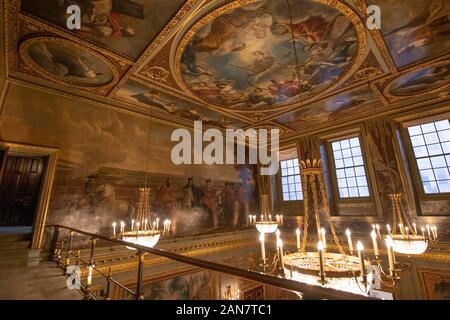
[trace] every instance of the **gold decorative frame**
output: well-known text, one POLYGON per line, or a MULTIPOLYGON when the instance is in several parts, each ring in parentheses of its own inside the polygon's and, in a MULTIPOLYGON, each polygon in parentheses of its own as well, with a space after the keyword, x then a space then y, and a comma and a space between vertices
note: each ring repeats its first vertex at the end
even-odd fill
MULTIPOLYGON (((420 268, 418 271, 424 297, 427 300, 443 300, 438 298, 435 294, 434 287, 436 284, 443 280, 447 280, 450 284, 450 270, 437 269, 429 268, 420 268)), ((450 297, 450 291, 449 294, 450 297)))
POLYGON ((19 44, 19 55, 31 69, 36 68, 38 74, 52 81, 66 86, 84 89, 86 88, 107 89, 111 88, 117 81, 119 77, 119 72, 111 62, 99 53, 82 45, 63 38, 43 36, 37 36, 25 40, 19 44), (110 69, 112 73, 112 79, 105 84, 97 85, 85 85, 73 82, 74 81, 66 81, 50 73, 33 61, 29 55, 30 46, 41 41, 51 41, 56 43, 60 43, 68 45, 84 50, 106 64, 110 69))
MULTIPOLYGON (((358 38, 358 52, 351 65, 339 79, 320 92, 304 101, 277 107, 281 114, 287 111, 291 111, 327 93, 334 89, 351 77, 358 69, 364 60, 367 47, 365 25, 355 11, 339 0, 309 0, 317 3, 329 6, 343 14, 349 19, 355 28, 358 38)), ((184 51, 190 40, 199 30, 211 21, 225 13, 246 5, 253 4, 259 0, 234 0, 205 15, 196 22, 183 36, 176 49, 174 60, 174 66, 175 72, 174 79, 183 91, 191 97, 195 99, 200 99, 206 105, 212 109, 218 108, 223 109, 218 105, 205 101, 193 93, 187 86, 182 78, 181 58, 184 51)), ((272 112, 272 109, 263 108, 265 109, 257 109, 249 111, 229 109, 229 110, 242 113, 249 112, 272 112)))
POLYGON ((44 231, 50 199, 54 176, 55 174, 57 162, 58 149, 47 147, 22 144, 12 142, 0 141, 0 149, 6 149, 8 153, 18 153, 28 155, 47 157, 45 172, 41 183, 39 195, 36 207, 36 211, 32 229, 31 250, 40 250, 43 246, 43 239, 44 231))
POLYGON ((416 92, 411 94, 405 95, 395 95, 391 93, 392 88, 397 80, 406 75, 428 68, 436 67, 444 65, 450 65, 450 60, 446 59, 447 60, 441 60, 435 61, 431 63, 426 63, 418 65, 412 68, 407 69, 399 74, 397 74, 395 78, 391 79, 383 89, 383 95, 391 99, 400 99, 410 97, 415 97, 425 95, 427 95, 438 92, 450 87, 450 82, 446 84, 430 89, 432 90, 427 89, 416 92))

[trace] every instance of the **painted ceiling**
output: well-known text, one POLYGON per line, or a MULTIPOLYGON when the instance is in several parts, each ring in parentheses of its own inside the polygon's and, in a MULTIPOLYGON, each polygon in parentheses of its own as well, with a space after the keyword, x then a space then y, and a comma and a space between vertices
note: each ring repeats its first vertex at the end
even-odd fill
POLYGON ((450 75, 450 0, 370 0, 381 8, 381 29, 369 30, 366 25, 368 3, 363 0, 178 0, 4 0, 7 74, 8 78, 75 96, 79 96, 136 111, 144 112, 168 121, 189 125, 196 120, 203 120, 207 125, 222 128, 277 127, 287 136, 401 108, 413 107, 419 103, 448 99, 450 75), (71 31, 66 28, 67 7, 74 4, 81 8, 81 28, 71 31))

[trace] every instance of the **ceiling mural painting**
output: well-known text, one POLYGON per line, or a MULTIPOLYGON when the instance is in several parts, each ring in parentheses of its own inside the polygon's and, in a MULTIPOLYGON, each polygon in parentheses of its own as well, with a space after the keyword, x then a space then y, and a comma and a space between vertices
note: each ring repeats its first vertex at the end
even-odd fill
POLYGON ((32 67, 37 67, 42 74, 52 80, 66 84, 70 84, 83 87, 97 87, 106 85, 112 82, 119 75, 114 67, 106 58, 95 52, 70 41, 64 39, 53 37, 38 37, 25 40, 20 47, 20 54, 23 60, 32 67))
POLYGON ((221 15, 211 18, 207 16, 199 21, 186 34, 177 51, 176 62, 185 88, 207 102, 233 110, 250 110, 271 109, 292 104, 300 101, 300 96, 305 99, 322 91, 341 80, 357 60, 361 60, 365 46, 364 29, 358 32, 355 26, 360 26, 356 15, 352 16, 350 11, 341 12, 337 8, 346 8, 341 2, 332 7, 325 4, 329 1, 291 1, 292 25, 288 13, 286 1, 278 0, 272 1, 265 0, 251 2, 235 9, 231 4, 220 9, 221 15), (292 49, 295 44, 297 55, 292 49))
POLYGON ((441 90, 449 86, 450 80, 450 61, 445 61, 433 65, 420 68, 415 71, 410 72, 400 76, 390 83, 385 90, 387 95, 394 96, 409 96, 426 93, 429 93, 436 90, 441 90))
POLYGON ((78 36, 89 40, 101 46, 136 60, 181 7, 185 1, 179 0, 162 1, 158 0, 43 0, 22 0, 21 5, 22 10, 59 26, 65 28, 67 19, 66 8, 74 4, 79 6, 82 14, 81 18, 82 28, 74 31, 78 36))
POLYGON ((381 31, 396 65, 401 67, 447 53, 450 48, 450 23, 449 19, 450 11, 450 1, 446 0, 410 0, 406 1, 392 0, 374 0, 369 2, 380 7, 382 15, 382 27, 381 31))
POLYGON ((295 130, 304 130, 308 128, 340 119, 353 116, 359 113, 376 112, 377 106, 381 104, 377 97, 374 95, 368 85, 366 85, 348 92, 344 92, 334 96, 319 101, 306 106, 296 111, 285 114, 275 119, 276 122, 295 130))
POLYGON ((382 30, 368 32, 361 18, 369 2, 362 0, 290 0, 292 25, 286 0, 178 0, 172 1, 150 0, 5 0, 6 60, 9 78, 88 99, 94 95, 104 103, 132 110, 148 110, 151 105, 157 118, 177 124, 189 125, 196 120, 203 120, 205 125, 221 128, 279 127, 288 139, 291 135, 363 118, 376 112, 381 113, 398 108, 413 108, 417 103, 446 100, 450 85, 448 23, 450 0, 374 0, 369 3, 380 5, 382 12, 382 30), (65 7, 77 3, 82 9, 82 30, 67 31, 65 7))
POLYGON ((152 106, 165 113, 185 120, 189 120, 193 121, 202 120, 204 125, 214 126, 222 128, 243 128, 249 125, 248 124, 237 119, 221 114, 171 95, 154 88, 152 89, 145 85, 135 80, 130 80, 116 93, 115 97, 120 100, 135 104, 137 103, 146 106, 152 106))

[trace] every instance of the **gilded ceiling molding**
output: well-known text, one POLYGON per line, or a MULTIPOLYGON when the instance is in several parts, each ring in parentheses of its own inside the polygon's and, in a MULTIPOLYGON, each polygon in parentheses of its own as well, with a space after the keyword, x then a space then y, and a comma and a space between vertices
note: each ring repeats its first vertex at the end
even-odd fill
POLYGON ((139 73, 139 74, 147 78, 152 79, 159 82, 167 82, 170 74, 167 70, 161 67, 154 65, 146 65, 139 73))
MULTIPOLYGON (((337 79, 334 83, 316 95, 306 100, 277 108, 280 112, 276 115, 280 115, 314 101, 330 92, 339 86, 348 79, 359 69, 365 58, 367 50, 367 38, 365 25, 355 11, 339 0, 312 0, 312 1, 329 6, 339 11, 351 21, 356 30, 358 38, 358 52, 352 64, 341 77, 337 79)), ((175 72, 174 77, 176 82, 185 93, 194 99, 198 98, 186 85, 182 78, 182 68, 181 64, 183 52, 191 39, 200 29, 214 19, 225 13, 243 6, 257 2, 260 0, 234 0, 206 14, 201 18, 185 33, 180 41, 176 50, 173 63, 175 72)), ((204 105, 215 110, 224 108, 206 101, 201 100, 204 105)), ((244 110, 234 111, 231 112, 242 115, 255 112, 255 110, 248 111, 244 110)), ((262 113, 271 112, 274 110, 266 110, 262 109, 257 111, 262 113)))
POLYGON ((96 93, 105 93, 113 86, 117 83, 119 77, 119 73, 114 64, 111 62, 104 56, 97 52, 77 43, 63 38, 46 36, 44 37, 39 36, 35 37, 29 38, 19 44, 19 56, 24 61, 28 68, 24 70, 19 62, 17 71, 27 71, 29 74, 31 70, 36 75, 71 88, 95 92, 96 93), (35 62, 32 59, 29 54, 29 50, 31 46, 42 41, 49 41, 60 44, 67 45, 84 50, 107 65, 112 73, 112 80, 105 84, 96 86, 87 84, 85 85, 63 80, 62 78, 52 74, 44 69, 35 62))
POLYGON ((155 52, 156 48, 162 44, 164 40, 168 41, 167 37, 168 37, 171 32, 175 30, 177 26, 186 16, 194 7, 199 0, 187 0, 181 8, 172 19, 168 22, 164 28, 145 50, 130 69, 123 76, 114 88, 109 92, 108 96, 110 97, 115 94, 121 86, 123 86, 130 77, 135 74, 142 64, 155 52))
MULTIPOLYGON (((398 72, 397 66, 396 66, 388 48, 380 31, 380 30, 375 29, 373 30, 369 30, 377 47, 385 62, 388 68, 390 73, 395 74, 398 72)), ((367 18, 367 10, 368 6, 365 0, 352 0, 354 3, 361 16, 361 17, 367 18)))
MULTIPOLYGON (((432 110, 436 111, 436 104, 441 103, 446 101, 450 101, 448 97, 443 98, 439 97, 434 97, 434 98, 400 107, 396 108, 395 105, 390 104, 382 108, 375 114, 369 110, 368 112, 359 114, 358 117, 350 120, 347 118, 340 119, 332 122, 317 126, 314 130, 309 130, 305 129, 297 131, 294 133, 281 138, 279 143, 287 143, 298 138, 307 134, 314 134, 328 131, 331 127, 336 128, 348 126, 362 122, 362 121, 371 119, 375 117, 390 116, 390 117, 419 108, 429 108, 432 110)), ((445 107, 441 106, 440 109, 445 107)))
POLYGON ((440 92, 450 87, 450 82, 438 87, 431 90, 426 89, 409 95, 395 95, 391 93, 396 81, 397 80, 407 74, 413 73, 413 72, 428 68, 437 67, 450 64, 450 59, 440 60, 435 59, 432 63, 426 62, 418 64, 413 67, 409 67, 405 69, 394 77, 392 77, 388 83, 384 87, 382 92, 384 96, 388 98, 390 102, 394 102, 410 98, 415 98, 415 97, 428 95, 440 92))
POLYGON ((382 102, 384 106, 388 106, 389 104, 389 102, 383 94, 376 85, 376 84, 372 82, 369 84, 370 88, 377 98, 382 102))

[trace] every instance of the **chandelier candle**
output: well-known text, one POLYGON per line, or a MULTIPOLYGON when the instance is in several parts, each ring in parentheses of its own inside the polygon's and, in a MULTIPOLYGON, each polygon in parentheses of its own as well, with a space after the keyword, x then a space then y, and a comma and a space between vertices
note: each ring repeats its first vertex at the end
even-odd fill
POLYGON ((298 252, 300 252, 301 249, 300 244, 300 230, 298 227, 296 230, 296 240, 298 252))
POLYGON ((115 239, 116 235, 116 222, 113 222, 112 227, 113 225, 113 236, 115 239))
POLYGON ((159 230, 159 217, 157 217, 156 220, 156 229, 159 230))
POLYGON ((389 224, 387 224, 386 228, 387 226, 388 235, 391 236, 392 235, 391 232, 391 228, 389 224))
POLYGON ((324 228, 322 226, 321 231, 322 239, 324 250, 325 251, 327 247, 326 240, 326 232, 324 228))
POLYGON ((418 234, 417 231, 417 227, 416 223, 413 223, 414 234, 417 235, 418 234))
POLYGON ((346 232, 348 243, 350 254, 354 255, 353 254, 354 251, 351 237, 351 231, 348 229, 346 229, 346 232))
POLYGON ((392 277, 394 274, 395 268, 394 261, 393 248, 392 250, 393 242, 391 236, 388 236, 385 241, 386 242, 387 252, 388 253, 389 269, 392 277))
POLYGON ((371 233, 371 236, 373 244, 374 249, 374 253, 377 259, 379 258, 379 251, 377 241, 377 236, 375 232, 373 230, 371 233))
POLYGON ((426 225, 428 236, 429 237, 431 237, 430 230, 430 226, 428 225, 426 225))
POLYGON ((280 224, 283 225, 284 224, 284 220, 283 215, 280 215, 280 224))
POLYGON ((276 247, 278 250, 279 245, 278 247, 279 244, 280 238, 280 233, 281 233, 279 229, 277 229, 276 234, 276 247))
POLYGON ((359 241, 357 243, 357 247, 358 255, 360 262, 360 266, 361 276, 363 277, 363 281, 366 285, 366 274, 365 267, 364 256, 363 252, 364 248, 363 244, 359 241))
POLYGON ((376 226, 377 232, 379 239, 382 239, 380 231, 380 226, 378 223, 376 226))
POLYGON ((263 262, 263 266, 265 263, 266 258, 265 255, 265 235, 264 233, 260 233, 260 235, 259 239, 261 243, 261 254, 263 262))
POLYGON ((133 220, 135 219, 131 220, 131 231, 134 231, 134 226, 135 220, 133 220))
POLYGON ((283 270, 284 273, 284 260, 283 247, 283 243, 281 239, 279 239, 278 242, 278 247, 280 258, 281 266, 283 270))
POLYGON ((319 269, 320 281, 322 285, 325 285, 325 279, 324 264, 324 260, 323 253, 324 247, 322 241, 319 241, 317 246, 319 255, 319 269))
POLYGON ((144 230, 147 231, 148 223, 148 219, 145 219, 144 224, 144 230))

